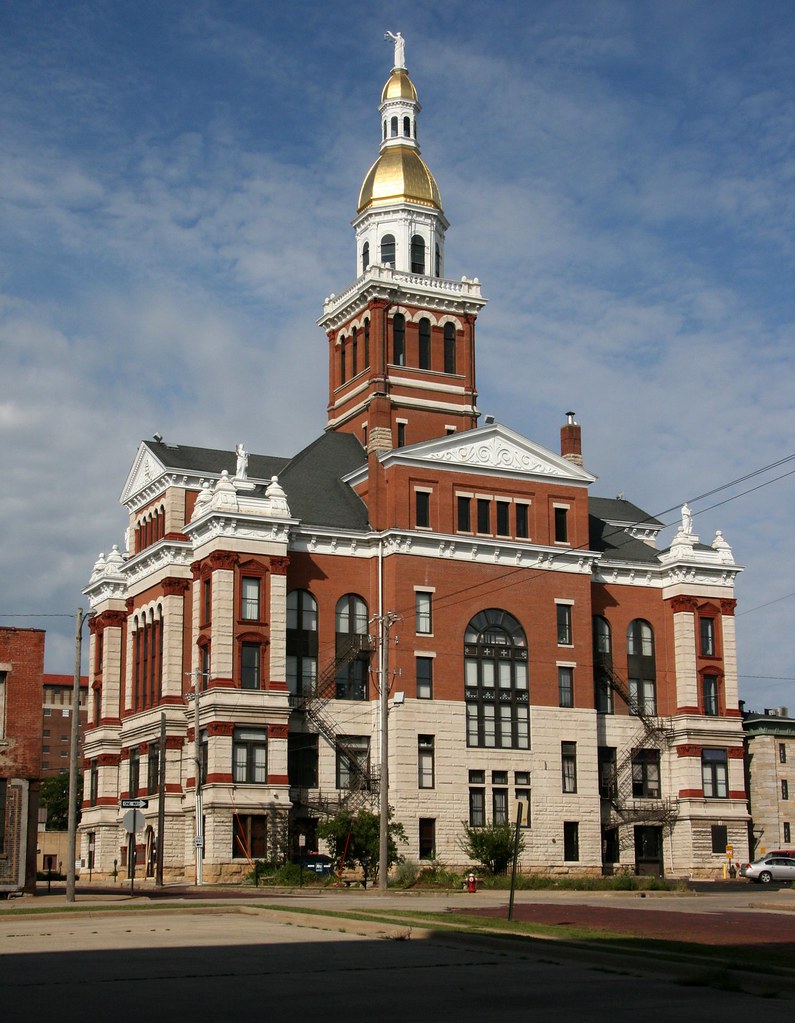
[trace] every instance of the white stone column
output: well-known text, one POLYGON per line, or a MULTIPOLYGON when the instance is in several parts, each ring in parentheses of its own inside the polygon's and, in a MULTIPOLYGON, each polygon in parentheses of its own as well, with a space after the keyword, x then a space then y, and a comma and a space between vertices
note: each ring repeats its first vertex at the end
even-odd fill
POLYGON ((235 617, 234 594, 234 571, 216 568, 212 575, 212 610, 211 643, 212 677, 234 678, 234 625, 235 617))
POLYGON ((735 620, 733 616, 724 613, 721 617, 723 646, 724 684, 724 694, 726 710, 737 710, 739 702, 739 698, 735 620))
POLYGON ((122 654, 121 627, 111 626, 106 626, 104 630, 103 649, 102 694, 102 717, 120 718, 121 714, 120 702, 121 698, 122 654))
POLYGON ((695 655, 696 650, 695 639, 695 616, 693 611, 678 611, 673 614, 674 643, 677 707, 698 707, 698 682, 695 655))
POLYGON ((275 574, 271 573, 269 577, 270 583, 270 607, 269 612, 270 634, 270 679, 281 682, 286 682, 286 617, 287 577, 283 574, 275 574))
POLYGON ((183 671, 188 670, 183 665, 184 601, 182 593, 164 596, 162 603, 163 609, 163 626, 162 633, 163 657, 162 696, 181 696, 183 683, 183 671))

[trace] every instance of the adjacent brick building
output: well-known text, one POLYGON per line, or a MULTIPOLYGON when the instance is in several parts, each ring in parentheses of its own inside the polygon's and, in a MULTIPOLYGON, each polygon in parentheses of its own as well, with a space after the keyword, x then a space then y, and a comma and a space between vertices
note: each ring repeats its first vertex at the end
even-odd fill
MULTIPOLYGON (((71 719, 74 679, 72 675, 45 673, 41 680, 41 778, 62 774, 69 774, 69 756, 71 737, 71 719)), ((80 685, 80 724, 79 731, 81 742, 87 719, 88 685, 88 676, 81 676, 80 685)))
POLYGON ((418 98, 400 49, 379 103, 379 156, 364 178, 355 220, 356 280, 326 300, 320 320, 328 343, 328 420, 325 435, 291 458, 153 441, 142 442, 123 490, 129 522, 124 548, 98 560, 86 590, 93 608, 83 838, 100 875, 127 853, 118 800, 132 795, 149 798, 138 851, 151 872, 159 845, 167 877, 193 876, 197 843, 205 879, 240 878, 254 860, 313 847, 316 822, 337 807, 371 801, 388 768, 389 801, 410 837, 404 855, 461 864, 461 822, 504 821, 524 805, 524 870, 596 873, 618 870, 712 875, 721 872, 727 842, 747 850, 742 724, 738 707, 733 585, 739 569, 723 536, 702 544, 687 508, 670 547, 657 546, 662 523, 628 501, 590 496, 596 477, 583 466, 581 428, 569 412, 557 454, 489 418, 479 426, 475 323, 486 302, 477 278, 445 279, 446 221, 438 187, 417 145, 418 98), (165 719, 164 831, 158 842, 161 719, 165 719), (379 689, 388 687, 388 757, 382 755, 379 689))
POLYGON ((45 632, 41 630, 0 627, 0 894, 35 888, 39 780, 41 773, 41 687, 44 663, 45 632))
POLYGON ((785 706, 743 714, 747 746, 746 759, 747 786, 753 821, 750 854, 753 859, 775 850, 795 850, 795 801, 795 719, 789 716, 785 706))

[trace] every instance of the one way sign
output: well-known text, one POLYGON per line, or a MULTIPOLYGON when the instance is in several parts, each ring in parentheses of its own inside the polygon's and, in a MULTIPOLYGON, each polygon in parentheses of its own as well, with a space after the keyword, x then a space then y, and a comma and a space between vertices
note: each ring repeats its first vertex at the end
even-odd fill
POLYGON ((142 798, 132 798, 128 799, 122 799, 119 806, 123 809, 143 809, 148 808, 149 803, 148 799, 142 798))

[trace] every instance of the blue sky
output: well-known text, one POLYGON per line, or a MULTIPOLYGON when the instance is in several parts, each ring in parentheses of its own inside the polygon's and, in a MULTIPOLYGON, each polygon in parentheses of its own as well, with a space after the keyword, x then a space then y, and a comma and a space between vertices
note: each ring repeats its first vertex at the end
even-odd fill
POLYGON ((708 543, 721 528, 745 570, 737 586, 741 695, 753 708, 795 704, 793 516, 795 489, 794 461, 700 502, 693 498, 794 453, 795 7, 790 3, 575 0, 571 2, 427 3, 51 2, 8 0, 0 8, 0 542, 0 623, 47 627, 47 670, 71 671, 73 624, 68 618, 30 618, 26 615, 72 615, 98 553, 122 541, 126 517, 117 499, 139 441, 158 431, 174 442, 288 455, 321 433, 325 421, 327 352, 317 320, 326 296, 355 278, 352 219, 359 187, 379 144, 378 98, 393 57, 384 30, 403 32, 408 66, 423 103, 419 137, 451 223, 446 246, 447 275, 479 277, 489 302, 478 324, 480 408, 555 451, 565 411, 573 408, 582 424, 586 467, 599 477, 594 494, 626 497, 655 515, 690 500, 698 533, 708 543))

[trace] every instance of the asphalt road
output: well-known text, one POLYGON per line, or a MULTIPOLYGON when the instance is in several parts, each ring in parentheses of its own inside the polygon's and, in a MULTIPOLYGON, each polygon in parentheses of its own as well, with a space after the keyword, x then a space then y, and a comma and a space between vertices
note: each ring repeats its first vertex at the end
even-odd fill
MULTIPOLYGON (((724 1023, 750 1014, 756 1023, 779 1021, 792 1013, 792 992, 776 982, 748 983, 748 978, 715 976, 713 968, 694 962, 675 966, 650 959, 610 959, 553 942, 523 943, 466 938, 374 924, 346 925, 329 917, 319 919, 258 909, 250 899, 230 903, 185 901, 176 909, 163 903, 143 912, 128 911, 134 901, 117 894, 113 913, 90 912, 89 906, 110 901, 78 892, 79 913, 18 916, 0 912, 0 997, 6 1019, 53 1017, 61 1023, 110 1020, 121 1023, 154 1016, 169 1023, 234 1020, 273 1023, 338 1019, 382 1023, 430 1020, 486 1023, 508 1021, 668 1021, 678 1012, 703 1023, 724 1023), (725 991, 726 983, 746 987, 746 991, 725 991), (359 927, 362 933, 344 931, 343 926, 359 927)), ((755 915, 750 893, 639 900, 636 895, 575 897, 569 892, 520 901, 522 906, 544 905, 558 911, 582 904, 638 912, 651 919, 655 912, 710 916, 724 899, 734 900, 736 913, 755 915)), ((501 908, 505 892, 419 896, 335 893, 281 896, 285 905, 335 909, 397 905, 403 908, 501 908)), ((29 900, 33 907, 64 905, 60 896, 29 900)), ((782 897, 791 905, 792 893, 764 893, 763 907, 782 897)), ((255 902, 278 904, 278 896, 260 891, 255 902)), ((771 914, 776 919, 788 919, 791 913, 771 914)))

